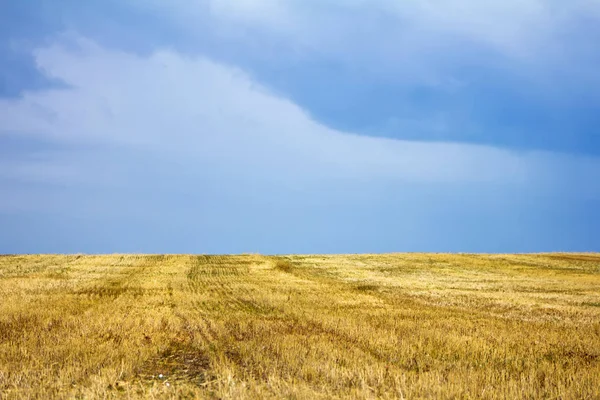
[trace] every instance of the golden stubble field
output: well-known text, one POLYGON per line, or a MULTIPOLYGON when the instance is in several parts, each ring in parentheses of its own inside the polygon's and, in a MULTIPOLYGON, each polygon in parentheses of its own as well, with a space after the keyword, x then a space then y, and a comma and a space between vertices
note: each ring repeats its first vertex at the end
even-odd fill
POLYGON ((56 255, 0 256, 0 398, 310 398, 545 398, 600 399, 600 254, 496 255, 390 254, 384 255, 295 256, 275 257, 256 255, 222 256, 160 255, 60 256, 56 255))

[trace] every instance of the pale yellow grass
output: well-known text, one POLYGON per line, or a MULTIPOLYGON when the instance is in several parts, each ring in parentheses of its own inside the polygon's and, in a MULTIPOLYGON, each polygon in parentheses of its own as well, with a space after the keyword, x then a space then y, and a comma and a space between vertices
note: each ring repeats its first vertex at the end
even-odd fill
POLYGON ((359 255, 271 257, 256 255, 226 256, 50 256, 0 256, 0 398, 303 398, 558 398, 571 399, 600 398, 600 256, 591 254, 491 255, 390 254, 386 255, 359 255))

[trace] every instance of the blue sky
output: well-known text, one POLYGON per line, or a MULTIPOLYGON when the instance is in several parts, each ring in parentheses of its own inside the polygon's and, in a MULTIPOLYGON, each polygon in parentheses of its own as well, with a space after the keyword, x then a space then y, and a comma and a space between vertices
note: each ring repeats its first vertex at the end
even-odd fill
POLYGON ((470 0, 392 1, 206 0, 51 1, 33 0, 0 2, 0 253, 43 252, 329 253, 413 251, 460 252, 600 251, 600 46, 600 1, 512 0, 485 2, 470 0))

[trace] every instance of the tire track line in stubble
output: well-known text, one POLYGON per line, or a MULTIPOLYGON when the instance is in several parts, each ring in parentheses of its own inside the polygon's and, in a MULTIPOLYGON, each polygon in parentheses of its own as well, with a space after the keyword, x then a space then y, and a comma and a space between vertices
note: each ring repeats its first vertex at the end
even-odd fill
MULTIPOLYGON (((215 300, 220 299, 220 303, 228 310, 238 312, 247 311, 253 313, 259 313, 268 311, 263 305, 253 299, 250 287, 250 266, 254 261, 243 260, 243 256, 196 256, 188 272, 188 286, 193 293, 198 294, 202 291, 211 295, 215 300)), ((195 305, 200 311, 205 307, 199 300, 195 305)))

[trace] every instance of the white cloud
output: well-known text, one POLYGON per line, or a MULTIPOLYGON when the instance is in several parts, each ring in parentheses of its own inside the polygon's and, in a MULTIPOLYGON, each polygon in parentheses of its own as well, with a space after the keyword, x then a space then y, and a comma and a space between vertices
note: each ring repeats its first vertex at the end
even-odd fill
MULTIPOLYGON (((574 16, 588 15, 600 12, 600 2, 593 0, 576 0, 568 2, 553 0, 512 0, 483 2, 474 0, 416 0, 402 1, 392 0, 314 1, 286 0, 282 1, 260 0, 250 1, 228 0, 210 0, 208 8, 216 17, 226 20, 262 26, 266 29, 296 31, 297 34, 307 35, 309 30, 316 30, 319 34, 335 28, 344 27, 340 24, 330 25, 318 25, 325 20, 332 22, 352 21, 362 23, 355 18, 365 19, 374 16, 368 12, 377 12, 398 20, 405 30, 414 30, 422 33, 436 32, 448 35, 465 35, 475 41, 485 42, 508 50, 528 44, 532 45, 535 39, 547 38, 565 20, 574 16)), ((199 7, 199 3, 189 2, 181 2, 171 10, 182 13, 206 12, 206 6, 199 7)), ((320 37, 315 33, 314 39, 320 37)))
MULTIPOLYGON (((472 0, 445 0, 405 1, 386 0, 324 1, 267 1, 211 0, 209 9, 219 18, 236 22, 261 26, 272 31, 293 32, 305 39, 310 38, 311 44, 316 46, 327 41, 327 36, 336 33, 330 31, 337 28, 349 29, 343 24, 351 18, 360 25, 362 21, 356 21, 357 17, 369 17, 368 12, 377 12, 398 20, 403 26, 404 31, 418 31, 422 34, 436 32, 445 34, 464 35, 475 40, 506 48, 512 48, 538 35, 543 34, 556 22, 554 12, 561 8, 559 3, 539 0, 514 0, 483 2, 472 0), (324 21, 333 22, 333 25, 317 24, 324 21)), ((188 10, 200 10, 190 3, 186 5, 182 3, 179 7, 188 10)))
MULTIPOLYGON (((518 76, 524 76, 530 81, 536 80, 545 85, 567 75, 575 67, 582 69, 577 60, 586 57, 570 35, 572 29, 580 24, 580 19, 600 20, 600 3, 596 0, 516 0, 494 1, 462 0, 352 0, 348 1, 296 0, 226 0, 151 2, 133 0, 133 4, 145 9, 149 7, 164 16, 192 37, 217 36, 216 43, 225 38, 261 50, 252 56, 262 58, 263 62, 278 63, 277 52, 285 48, 286 56, 300 60, 317 56, 327 60, 334 60, 349 68, 385 82, 442 86, 452 86, 456 80, 452 75, 453 68, 483 64, 510 70, 518 76), (199 27, 209 23, 212 28, 210 33, 199 27)), ((598 76, 594 71, 587 71, 576 78, 581 81, 596 81, 598 76)))
MULTIPOLYGON (((1 131, 33 136, 40 135, 66 142, 125 146, 136 152, 146 152, 200 175, 218 174, 266 180, 316 182, 332 179, 383 181, 392 184, 401 182, 438 183, 487 183, 511 185, 528 190, 542 186, 557 192, 567 187, 596 196, 600 190, 600 162, 596 159, 583 159, 546 153, 519 153, 491 147, 448 143, 425 143, 359 136, 330 129, 314 121, 298 106, 273 94, 250 78, 241 70, 200 57, 185 57, 173 52, 163 51, 144 57, 106 49, 82 38, 68 38, 68 47, 63 41, 36 51, 35 56, 40 69, 68 84, 71 88, 27 93, 20 99, 4 99, 0 101, 1 131), (584 176, 597 182, 573 182, 576 176, 584 176)), ((71 167, 92 174, 98 173, 97 167, 91 168, 81 156, 70 160, 71 167)), ((24 167, 21 161, 19 169, 27 179, 39 166, 24 167)), ((68 178, 63 165, 70 163, 61 158, 58 173, 68 178)), ((15 168, 11 173, 22 174, 15 168)))

